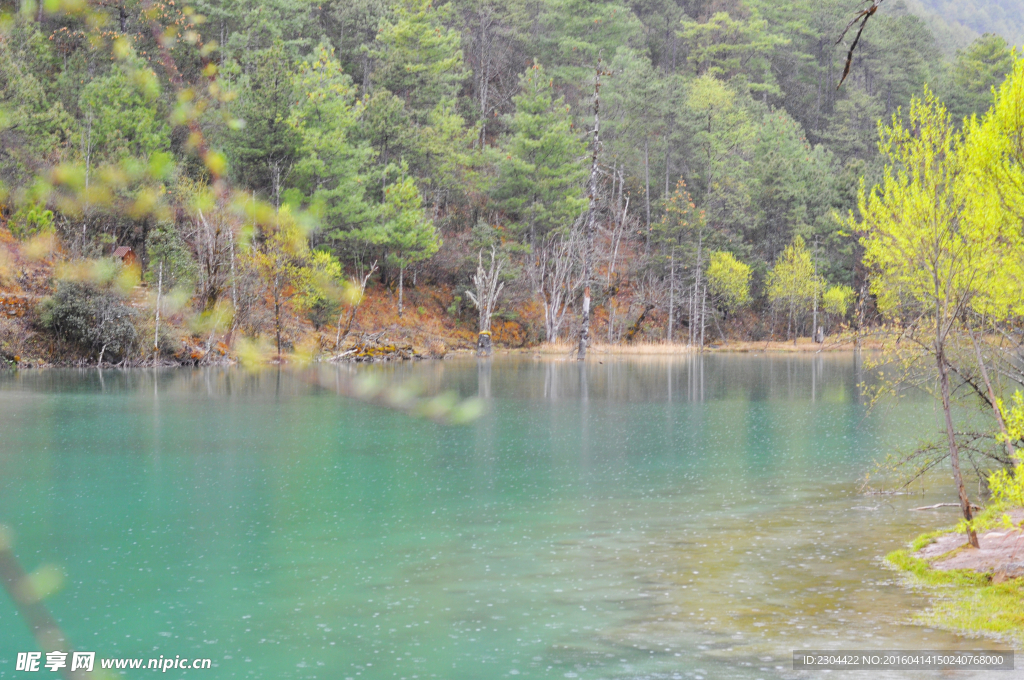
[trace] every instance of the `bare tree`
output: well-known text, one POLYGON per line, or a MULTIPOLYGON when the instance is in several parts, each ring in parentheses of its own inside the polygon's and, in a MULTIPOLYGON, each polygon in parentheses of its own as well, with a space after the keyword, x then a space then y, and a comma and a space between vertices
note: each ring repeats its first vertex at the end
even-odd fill
MULTIPOLYGON (((370 269, 362 278, 360 286, 360 291, 358 295, 353 301, 346 327, 343 336, 341 327, 343 316, 343 312, 339 314, 338 332, 336 338, 335 348, 338 349, 341 341, 343 337, 347 337, 351 329, 356 313, 364 298, 367 285, 369 280, 378 269, 378 263, 375 259, 370 269)), ((352 285, 356 285, 353 280, 352 285)))
POLYGON ((665 291, 664 282, 655 273, 648 270, 635 280, 634 287, 634 297, 639 301, 641 312, 634 322, 628 328, 625 335, 625 340, 628 344, 634 341, 649 313, 664 304, 665 291))
POLYGON ((542 246, 532 273, 535 280, 535 288, 541 296, 545 315, 545 340, 552 343, 557 339, 565 314, 582 282, 582 274, 578 266, 580 259, 578 255, 581 237, 580 229, 575 225, 568 233, 558 233, 550 235, 542 246))
POLYGON ((616 271, 623 239, 628 232, 639 232, 642 226, 638 216, 631 216, 629 212, 630 196, 624 195, 625 175, 625 168, 615 167, 612 174, 611 207, 612 218, 607 228, 602 231, 603 240, 606 244, 606 286, 608 293, 605 304, 608 312, 607 340, 610 344, 613 340, 616 307, 615 298, 618 289, 616 271))
POLYGON ((594 127, 592 131, 592 152, 590 176, 588 186, 588 211, 584 225, 582 248, 583 272, 582 276, 583 288, 582 315, 578 342, 577 361, 585 360, 589 337, 591 296, 591 282, 593 274, 593 264, 594 236, 599 209, 598 200, 600 137, 600 98, 601 76, 611 74, 603 71, 600 62, 596 68, 593 100, 594 116, 594 127))
POLYGON ((490 255, 490 264, 488 269, 484 269, 482 259, 483 249, 478 252, 478 269, 472 280, 476 288, 476 293, 469 290, 465 291, 467 295, 479 311, 478 355, 483 356, 489 356, 492 352, 492 346, 490 330, 492 316, 498 299, 504 287, 504 283, 499 280, 504 261, 497 256, 497 249, 492 244, 490 255))

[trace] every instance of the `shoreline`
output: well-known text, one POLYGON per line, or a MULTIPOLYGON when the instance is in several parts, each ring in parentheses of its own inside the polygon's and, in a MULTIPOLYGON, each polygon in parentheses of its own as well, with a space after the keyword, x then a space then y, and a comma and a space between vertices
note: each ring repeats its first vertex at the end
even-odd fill
MULTIPOLYGON (((715 354, 784 355, 848 354, 858 351, 853 342, 817 345, 806 337, 795 346, 790 342, 755 343, 738 341, 722 345, 705 347, 703 351, 685 344, 649 343, 636 343, 632 345, 595 344, 588 349, 588 361, 600 357, 619 358, 690 357, 715 354)), ((250 362, 242 350, 222 354, 213 360, 205 361, 201 358, 144 360, 139 362, 117 363, 105 362, 101 365, 82 360, 62 361, 17 357, 18 361, 0 360, 0 370, 77 369, 117 369, 192 368, 211 366, 227 367, 245 365, 250 362)), ((478 358, 475 349, 464 347, 451 348, 443 355, 433 354, 427 349, 417 351, 412 345, 400 348, 403 352, 379 352, 373 351, 346 356, 351 350, 339 353, 325 352, 315 357, 295 353, 263 358, 257 363, 269 366, 306 365, 313 363, 396 363, 474 358, 478 358)), ((490 358, 516 357, 575 358, 576 344, 561 343, 557 344, 544 343, 533 347, 495 347, 490 358)), ((876 347, 862 346, 860 351, 874 351, 876 347)))
POLYGON ((949 528, 920 535, 905 549, 894 551, 885 557, 884 564, 901 574, 907 587, 925 592, 932 598, 932 607, 914 616, 915 622, 973 637, 983 637, 1024 649, 1024 511, 1019 509, 1010 513, 1014 526, 989 530, 979 534, 980 550, 968 547, 965 537, 949 528))

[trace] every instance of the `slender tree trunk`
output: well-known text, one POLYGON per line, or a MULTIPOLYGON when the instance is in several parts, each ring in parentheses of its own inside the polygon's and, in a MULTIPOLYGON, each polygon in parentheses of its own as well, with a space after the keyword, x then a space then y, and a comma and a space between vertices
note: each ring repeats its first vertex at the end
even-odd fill
POLYGON ((577 361, 585 360, 589 339, 592 269, 594 233, 596 229, 598 206, 597 198, 599 168, 598 163, 600 148, 600 94, 602 65, 599 61, 596 69, 594 95, 594 123, 591 173, 589 183, 589 202, 588 213, 584 229, 583 250, 584 267, 583 280, 583 307, 577 354, 577 361))
MULTIPOLYGON (((350 331, 357 311, 363 300, 368 281, 378 269, 377 262, 375 259, 369 271, 363 276, 359 296, 354 303, 351 310, 346 328, 343 335, 346 337, 350 331)), ((339 314, 338 332, 336 337, 335 350, 339 348, 341 340, 343 336, 341 328, 342 318, 342 314, 339 314)))
POLYGON ((404 273, 405 266, 400 266, 399 285, 398 310, 398 316, 402 318, 403 312, 403 295, 404 273))
POLYGON ((693 332, 693 339, 695 343, 699 339, 701 349, 703 349, 703 337, 704 315, 703 309, 698 309, 698 296, 700 293, 703 282, 702 270, 703 254, 703 231, 699 231, 697 262, 695 275, 694 298, 694 314, 698 316, 700 327, 699 338, 696 328, 693 332))
POLYGON ((792 330, 793 332, 794 310, 795 302, 793 296, 790 296, 789 315, 787 329, 787 341, 792 339, 795 346, 796 342, 796 338, 793 335, 792 330))
POLYGON ((664 198, 667 200, 670 194, 670 173, 669 169, 670 167, 671 145, 666 152, 665 165, 665 187, 664 198))
POLYGON ((158 354, 159 348, 158 340, 159 334, 160 311, 162 292, 162 273, 163 263, 162 260, 159 267, 158 282, 158 294, 156 304, 154 340, 154 355, 158 354))
POLYGON ((701 310, 700 343, 700 348, 703 353, 705 342, 706 312, 707 287, 705 282, 702 293, 701 310))
POLYGON ((275 274, 274 291, 275 324, 276 336, 276 346, 278 359, 281 355, 281 309, 279 283, 279 276, 275 274))
POLYGON ((279 161, 274 161, 271 165, 272 181, 275 200, 275 209, 279 211, 280 209, 280 196, 281 174, 281 169, 279 161))
POLYGON ((484 62, 484 71, 481 86, 481 114, 482 118, 481 131, 481 151, 486 145, 487 115, 488 93, 491 63, 489 46, 487 38, 487 21, 481 16, 481 47, 480 54, 484 62))
POLYGON ((695 343, 695 292, 696 288, 695 285, 691 285, 688 297, 688 326, 689 344, 691 349, 695 343))
POLYGON ((670 258, 670 296, 668 313, 667 341, 670 345, 673 340, 674 314, 674 284, 675 280, 674 257, 674 251, 670 258))
MULTIPOLYGON (((232 298, 233 316, 237 314, 237 284, 235 264, 235 254, 233 230, 230 224, 228 230, 229 237, 231 264, 232 288, 232 298)), ((234 327, 234 317, 231 325, 234 327)))
POLYGON ((816 271, 816 267, 815 265, 814 282, 813 316, 812 323, 812 339, 815 343, 819 342, 818 337, 819 337, 818 328, 818 295, 816 271))
MULTIPOLYGON (((971 505, 966 492, 961 472, 958 446, 955 439, 955 432, 951 416, 950 395, 950 389, 947 364, 944 353, 944 349, 940 344, 936 356, 940 377, 941 396, 945 420, 949 451, 955 484, 956 484, 962 512, 965 520, 970 523, 972 519, 971 505)), ((976 548, 980 547, 974 530, 970 528, 967 533, 969 544, 976 548)))
POLYGON ((1013 460, 1014 456, 1014 451, 1012 443, 1009 438, 1008 432, 993 389, 979 344, 976 339, 973 333, 969 331, 970 336, 975 349, 979 368, 988 391, 989 397, 1000 432, 1004 439, 1004 446, 1009 460, 1013 460))
POLYGON ((651 227, 650 185, 649 164, 649 140, 645 139, 645 146, 644 150, 645 154, 644 159, 645 183, 646 219, 646 244, 645 249, 649 246, 651 227))

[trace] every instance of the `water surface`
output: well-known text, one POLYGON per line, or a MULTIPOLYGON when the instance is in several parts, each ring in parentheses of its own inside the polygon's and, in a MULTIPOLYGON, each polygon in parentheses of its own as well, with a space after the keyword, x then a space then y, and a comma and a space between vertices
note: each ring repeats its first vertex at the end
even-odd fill
MULTIPOLYGON (((70 581, 49 603, 76 646, 104 657, 209 656, 215 678, 437 678, 449 680, 504 678, 796 678, 790 658, 795 648, 972 649, 987 645, 909 623, 927 601, 900 586, 878 560, 920 532, 955 520, 953 514, 908 512, 908 508, 947 499, 938 483, 918 496, 880 497, 857 493, 876 459, 935 431, 938 421, 931 403, 920 399, 868 415, 857 386, 862 379, 854 356, 766 357, 716 355, 704 358, 608 359, 587 363, 525 359, 465 360, 397 366, 324 367, 305 370, 53 371, 0 374, 0 520, 17 530, 17 553, 28 568, 57 563, 70 581), (338 396, 339 387, 367 370, 388 381, 416 380, 429 391, 451 390, 486 401, 486 414, 469 426, 442 426, 338 396)), ((6 595, 0 593, 0 677, 13 677, 16 652, 35 648, 6 595)), ((921 673, 893 672, 873 677, 921 677, 921 673)))

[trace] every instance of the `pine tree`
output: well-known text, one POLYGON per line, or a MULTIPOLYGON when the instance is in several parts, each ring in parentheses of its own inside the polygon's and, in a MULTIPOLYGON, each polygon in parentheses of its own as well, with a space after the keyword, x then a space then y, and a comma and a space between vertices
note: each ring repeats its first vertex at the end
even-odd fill
POLYGON ((243 184, 270 196, 278 208, 281 203, 281 194, 286 179, 295 161, 302 138, 300 133, 289 121, 295 90, 291 60, 283 41, 275 41, 271 47, 252 54, 251 61, 252 74, 242 82, 242 91, 234 112, 245 123, 244 128, 231 134, 226 145, 233 175, 243 184))
POLYGON ((389 261, 399 269, 399 289, 398 312, 400 317, 403 312, 404 270, 411 264, 427 259, 436 253, 442 243, 433 223, 426 215, 422 205, 422 198, 412 178, 405 177, 400 180, 387 186, 381 211, 381 227, 376 236, 376 242, 387 249, 389 261))
MULTIPOLYGON (((28 62, 9 41, 0 39, 0 131, 5 141, 0 146, 0 181, 7 183, 24 181, 28 175, 27 171, 41 159, 57 160, 56 155, 72 137, 77 126, 75 121, 59 101, 53 101, 28 62)), ((34 31, 28 39, 34 43, 38 37, 34 31)))
POLYGON ((463 62, 460 33, 444 24, 452 12, 450 3, 434 8, 432 0, 402 0, 393 17, 382 24, 371 53, 377 63, 372 80, 375 85, 386 89, 403 99, 414 118, 421 123, 441 102, 454 100, 468 75, 463 62))
POLYGON ((107 76, 93 80, 83 90, 79 104, 85 118, 86 153, 93 156, 91 163, 94 167, 101 160, 116 161, 126 156, 148 158, 153 154, 170 150, 170 132, 165 113, 160 110, 160 87, 155 73, 139 59, 133 57, 116 64, 107 76))
POLYGON ((357 139, 358 117, 363 107, 356 103, 354 87, 327 44, 322 43, 315 52, 300 65, 294 84, 297 101, 289 121, 302 138, 294 171, 294 185, 299 186, 328 233, 338 236, 373 219, 373 209, 366 194, 367 170, 373 154, 368 143, 357 139))
POLYGON ((998 35, 986 34, 979 38, 964 50, 958 53, 952 74, 950 91, 946 97, 952 115, 957 120, 975 113, 982 113, 991 105, 993 97, 992 89, 998 87, 1013 69, 1014 60, 1011 48, 1004 38, 998 35))
POLYGON ((514 98, 516 111, 510 123, 512 133, 505 144, 498 166, 495 195, 514 229, 529 246, 537 248, 552 231, 566 231, 587 205, 582 186, 587 172, 582 162, 587 147, 574 131, 569 108, 562 99, 555 97, 551 81, 540 64, 536 63, 520 77, 520 94, 514 98))

